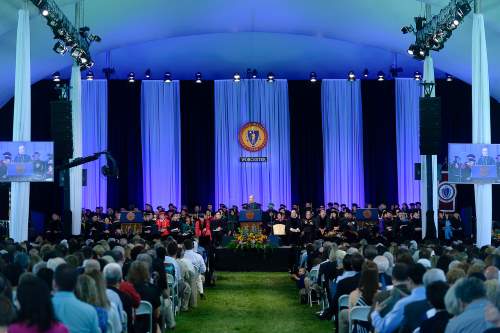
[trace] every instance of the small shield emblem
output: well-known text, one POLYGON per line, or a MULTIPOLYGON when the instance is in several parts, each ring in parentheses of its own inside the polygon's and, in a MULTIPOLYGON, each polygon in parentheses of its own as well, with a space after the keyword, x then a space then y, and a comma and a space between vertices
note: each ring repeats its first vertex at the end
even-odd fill
POLYGON ((252 146, 256 146, 257 143, 259 138, 259 130, 257 129, 250 129, 252 130, 248 130, 247 133, 248 140, 252 146))

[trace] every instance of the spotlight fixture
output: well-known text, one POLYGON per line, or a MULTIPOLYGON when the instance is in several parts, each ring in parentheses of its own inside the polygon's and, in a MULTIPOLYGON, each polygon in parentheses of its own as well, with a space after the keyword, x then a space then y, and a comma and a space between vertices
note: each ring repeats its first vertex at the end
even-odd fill
POLYGON ((251 79, 256 79, 257 77, 258 72, 257 71, 256 69, 253 69, 251 77, 253 78, 251 79))
POLYGON ((414 30, 413 26, 409 25, 411 26, 403 26, 401 29, 402 33, 405 34, 409 33, 410 32, 414 32, 414 30))
MULTIPOLYGON (((444 48, 445 42, 451 37, 452 33, 460 24, 468 13, 470 13, 472 9, 470 4, 472 0, 450 0, 448 5, 442 8, 439 13, 427 21, 421 17, 415 18, 415 22, 416 26, 415 30, 416 40, 408 49, 408 53, 418 60, 423 60, 430 50, 439 51, 444 48)), ((403 27, 403 33, 408 30, 403 27)))
POLYGON ((379 71, 377 74, 377 81, 384 81, 385 79, 385 73, 384 75, 383 71, 379 71))
POLYGON ((60 82, 61 80, 60 73, 58 72, 54 72, 52 76, 52 81, 55 82, 60 82))
POLYGON ((150 79, 151 77, 151 70, 149 69, 147 69, 145 73, 145 77, 146 79, 150 79))
POLYGON ((416 81, 420 81, 422 78, 422 76, 420 72, 418 71, 417 70, 414 74, 414 78, 416 81))
POLYGON ((233 76, 234 83, 235 82, 239 82, 241 81, 241 77, 239 73, 236 72, 233 76))
POLYGON ((369 73, 368 69, 364 69, 363 74, 363 76, 365 79, 368 78, 369 73))
POLYGON ((199 84, 202 83, 202 76, 201 72, 197 72, 195 75, 195 82, 199 84))
POLYGON ((356 76, 354 72, 352 71, 351 70, 348 74, 348 81, 352 82, 356 80, 356 76))
POLYGON ((310 82, 317 82, 317 74, 315 72, 311 72, 310 75, 310 82))
POLYGON ((87 73, 86 78, 86 80, 91 81, 94 79, 94 75, 92 71, 90 69, 87 73))
POLYGON ((171 83, 172 81, 171 73, 170 72, 166 72, 164 75, 164 82, 167 83, 171 83))
POLYGON ((130 83, 134 83, 135 81, 135 74, 134 72, 130 72, 128 75, 128 82, 130 83))
POLYGON ((63 55, 67 52, 67 48, 64 42, 58 40, 55 44, 53 48, 53 50, 57 53, 61 55, 63 55))
POLYGON ((446 73, 446 81, 448 82, 452 82, 454 78, 453 77, 451 74, 446 73))
POLYGON ((271 72, 269 72, 267 76, 267 82, 271 83, 274 82, 275 77, 273 73, 271 72))

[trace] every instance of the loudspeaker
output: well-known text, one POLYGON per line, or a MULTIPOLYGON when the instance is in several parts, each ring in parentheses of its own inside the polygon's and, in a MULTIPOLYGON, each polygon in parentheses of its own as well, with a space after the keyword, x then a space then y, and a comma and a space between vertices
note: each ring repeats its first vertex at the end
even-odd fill
POLYGON ((414 180, 421 180, 421 163, 415 163, 414 166, 414 180))
POLYGON ((72 126, 71 105, 71 101, 51 101, 51 126, 52 138, 54 142, 54 159, 59 162, 65 161, 73 157, 73 139, 72 126))
POLYGON ((438 97, 420 97, 420 155, 436 155, 440 153, 441 147, 441 99, 438 97))

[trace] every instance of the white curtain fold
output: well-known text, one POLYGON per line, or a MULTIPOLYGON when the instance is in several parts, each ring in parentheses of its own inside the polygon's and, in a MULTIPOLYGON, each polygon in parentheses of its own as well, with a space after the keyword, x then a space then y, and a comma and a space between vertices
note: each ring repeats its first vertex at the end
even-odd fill
POLYGON ((352 82, 343 79, 339 80, 322 80, 322 118, 324 169, 324 197, 326 202, 341 202, 350 205, 354 202, 364 208, 364 189, 363 146, 363 134, 361 88, 360 80, 352 82))
MULTIPOLYGON (((107 151, 108 119, 108 105, 107 80, 82 80, 82 128, 83 156, 88 156, 98 152, 107 151)), ((101 172, 101 168, 106 164, 106 160, 105 156, 101 156, 99 160, 84 165, 83 167, 87 170, 86 185, 83 189, 83 208, 94 209, 99 206, 103 207, 107 207, 107 178, 101 172)))
MULTIPOLYGON (((429 205, 431 205, 434 215, 434 223, 437 237, 438 227, 438 213, 439 203, 437 189, 437 180, 438 174, 437 159, 437 155, 432 155, 432 176, 433 182, 432 186, 433 194, 433 203, 427 203, 427 179, 426 174, 428 168, 425 155, 421 155, 421 191, 422 217, 422 238, 425 238, 427 230, 427 220, 426 215, 429 205)), ((424 82, 430 82, 435 83, 434 68, 432 57, 430 55, 425 58, 424 64, 423 77, 424 82)), ((430 97, 435 97, 435 86, 434 88, 430 97)), ((422 95, 425 93, 422 89, 422 95)))
MULTIPOLYGON (((18 11, 18 20, 16 50, 15 87, 13 129, 13 141, 30 141, 31 137, 31 100, 30 49, 30 35, 29 12, 26 8, 18 11)), ((19 242, 27 240, 28 236, 29 208, 30 186, 30 182, 13 182, 11 185, 11 207, 9 219, 10 220, 9 227, 10 237, 19 242)))
MULTIPOLYGON (((489 81, 487 52, 483 14, 474 14, 473 19, 472 42, 472 136, 473 143, 482 144, 491 144, 490 104, 489 81)), ((492 184, 485 185, 475 185, 476 231, 477 229, 477 246, 480 247, 491 244, 492 228, 492 184)))
POLYGON ((420 163, 419 132, 419 99, 421 95, 421 89, 420 82, 410 78, 396 78, 396 133, 397 155, 398 191, 399 203, 412 203, 420 201, 420 182, 415 180, 415 163, 420 163))
MULTIPOLYGON (((82 157, 82 114, 81 91, 81 76, 80 69, 77 65, 73 65, 71 75, 71 89, 70 93, 72 105, 72 121, 73 143, 73 158, 82 157)), ((72 214, 72 235, 79 235, 81 232, 82 196, 82 165, 70 168, 70 207, 72 214)))

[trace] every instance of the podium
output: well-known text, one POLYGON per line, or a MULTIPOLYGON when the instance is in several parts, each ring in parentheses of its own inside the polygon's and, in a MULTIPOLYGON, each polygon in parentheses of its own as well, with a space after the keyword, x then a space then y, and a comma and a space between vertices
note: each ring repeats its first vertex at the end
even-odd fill
POLYGON ((120 213, 120 228, 123 234, 142 234, 142 228, 144 220, 143 212, 125 211, 120 213))
POLYGON ((262 215, 262 209, 247 209, 239 211, 239 218, 240 228, 242 232, 246 232, 261 233, 262 215))

